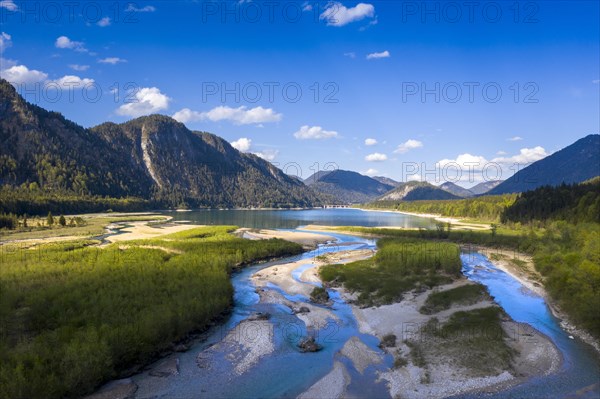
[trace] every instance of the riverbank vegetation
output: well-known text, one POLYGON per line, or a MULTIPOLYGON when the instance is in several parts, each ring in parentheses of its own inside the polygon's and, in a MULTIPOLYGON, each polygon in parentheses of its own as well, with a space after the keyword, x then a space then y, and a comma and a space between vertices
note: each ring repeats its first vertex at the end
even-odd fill
POLYGON ((373 306, 401 301, 403 293, 413 289, 423 289, 447 283, 460 276, 461 265, 459 247, 453 243, 430 242, 423 240, 400 238, 378 240, 378 252, 371 258, 343 265, 327 265, 320 268, 320 275, 323 281, 331 285, 343 285, 347 290, 358 293, 357 302, 363 306, 373 306))
MULTIPOLYGON (((467 245, 471 244, 518 251, 532 255, 535 267, 544 276, 544 284, 550 295, 578 326, 582 327, 596 337, 600 338, 600 249, 600 178, 576 185, 564 185, 556 187, 543 187, 515 196, 514 203, 504 209, 499 219, 504 223, 485 231, 465 231, 449 229, 425 230, 416 230, 346 227, 339 229, 356 233, 391 237, 425 239, 459 243, 467 245)), ((438 203, 458 203, 469 200, 452 201, 434 201, 438 203)), ((452 216, 469 216, 480 217, 472 213, 452 216)), ((420 206, 416 201, 412 206, 415 211, 420 206)), ((472 199, 483 201, 486 197, 472 199)))
POLYGON ((0 228, 0 239, 4 241, 25 240, 64 237, 90 237, 99 236, 105 233, 106 226, 114 223, 137 222, 144 221, 160 223, 166 222, 169 218, 168 216, 152 213, 140 214, 106 214, 69 216, 54 215, 50 212, 43 216, 24 216, 18 217, 13 214, 0 214, 0 220, 10 219, 12 224, 12 228, 0 228), (64 225, 61 221, 61 216, 64 220, 64 225))
POLYGON ((455 288, 438 292, 434 292, 430 294, 419 311, 424 314, 432 314, 449 309, 455 304, 462 305, 471 305, 486 299, 489 299, 489 295, 485 287, 479 284, 467 284, 455 288))
POLYGON ((111 210, 117 212, 136 212, 162 208, 160 202, 147 200, 135 197, 118 198, 96 195, 79 194, 69 191, 52 190, 52 191, 41 189, 33 182, 34 187, 15 187, 4 185, 0 186, 0 212, 21 215, 37 215, 42 216, 50 212, 54 214, 74 214, 104 212, 111 210))
POLYGON ((511 362, 516 352, 506 343, 508 336, 502 326, 502 319, 507 317, 499 306, 490 306, 484 308, 454 312, 445 323, 437 324, 435 318, 424 330, 424 334, 438 338, 427 342, 435 349, 445 351, 450 350, 451 358, 461 366, 471 371, 472 375, 479 376, 494 375, 512 368, 511 362))
POLYGON ((206 329, 211 321, 231 307, 232 287, 228 276, 234 268, 257 260, 301 253, 301 246, 277 239, 250 241, 231 236, 232 227, 202 227, 149 240, 130 241, 101 248, 95 245, 97 241, 83 239, 75 241, 38 245, 34 249, 22 248, 13 243, 1 246, 0 262, 0 398, 57 398, 81 396, 109 378, 114 378, 133 366, 147 363, 191 332, 206 329))
POLYGON ((486 196, 455 200, 433 200, 411 201, 379 201, 359 206, 362 208, 371 209, 394 210, 398 211, 415 213, 434 214, 451 217, 459 217, 492 222, 499 221, 505 209, 513 204, 517 196, 513 194, 493 196, 486 196))

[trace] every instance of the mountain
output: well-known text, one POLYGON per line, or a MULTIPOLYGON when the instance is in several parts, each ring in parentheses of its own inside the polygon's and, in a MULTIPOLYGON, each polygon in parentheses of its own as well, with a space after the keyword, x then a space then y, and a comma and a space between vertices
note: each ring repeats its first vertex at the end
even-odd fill
POLYGON ((503 180, 495 180, 493 181, 488 181, 480 183, 474 186, 469 189, 474 195, 482 195, 486 193, 494 188, 503 182, 503 180))
POLYGON ((302 207, 320 205, 320 196, 298 180, 287 175, 270 163, 252 154, 241 153, 220 137, 204 132, 192 132, 182 124, 167 116, 155 115, 141 117, 122 124, 105 123, 90 129, 84 128, 66 119, 58 113, 48 111, 26 102, 7 81, 0 81, 0 185, 23 186, 46 191, 117 197, 132 196, 156 200, 168 206, 217 207, 302 207))
POLYGON ((585 137, 545 158, 538 161, 521 170, 487 193, 491 195, 529 191, 542 186, 557 186, 563 183, 579 183, 600 175, 600 135, 593 134, 585 137))
POLYGON ((375 180, 379 181, 380 183, 388 185, 394 187, 396 187, 401 184, 401 183, 390 178, 382 176, 373 176, 372 178, 375 180))
POLYGON ((331 195, 338 201, 342 203, 359 203, 368 202, 393 189, 394 187, 390 185, 382 183, 374 179, 355 172, 342 170, 337 170, 333 171, 321 171, 314 174, 304 181, 309 187, 320 193, 331 195))
POLYGON ((377 199, 377 201, 405 201, 428 200, 441 200, 458 199, 459 197, 433 185, 427 182, 410 181, 405 183, 401 183, 398 187, 382 196, 377 199))
POLYGON ((471 191, 456 184, 451 182, 446 182, 442 184, 438 187, 456 196, 466 198, 466 197, 470 197, 474 195, 471 191))

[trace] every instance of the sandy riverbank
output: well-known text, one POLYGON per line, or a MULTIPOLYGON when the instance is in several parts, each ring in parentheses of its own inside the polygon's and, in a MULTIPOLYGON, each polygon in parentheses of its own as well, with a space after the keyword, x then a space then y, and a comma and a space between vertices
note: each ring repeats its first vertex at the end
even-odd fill
MULTIPOLYGON (((507 320, 501 324, 508 337, 505 342, 518 353, 513 359, 511 368, 492 367, 485 372, 463 366, 470 350, 456 341, 440 338, 424 333, 422 329, 435 317, 438 323, 445 323, 456 311, 468 311, 497 305, 489 300, 483 300, 471 305, 455 305, 448 309, 432 315, 421 314, 419 310, 433 289, 420 293, 408 293, 402 302, 373 308, 360 308, 353 305, 353 311, 358 322, 360 331, 380 338, 392 334, 396 336, 396 346, 387 348, 394 357, 407 363, 403 366, 381 373, 380 378, 386 381, 392 397, 421 398, 442 398, 472 391, 504 389, 529 377, 546 374, 557 370, 561 363, 561 356, 550 340, 530 327, 507 320), (419 348, 423 364, 415 364, 412 353, 415 349, 409 346, 406 340, 419 348)), ((435 291, 441 291, 472 283, 464 278, 447 285, 434 288, 435 291)), ((351 300, 352 296, 342 290, 344 297, 351 300)))
POLYGON ((494 265, 520 282, 523 286, 544 298, 545 301, 553 315, 560 320, 561 327, 572 335, 577 337, 591 346, 600 354, 600 342, 587 332, 575 326, 550 296, 544 287, 543 282, 543 276, 536 269, 532 257, 523 253, 495 248, 482 246, 469 246, 461 248, 479 252, 487 256, 494 265))
POLYGON ((329 236, 312 232, 296 231, 286 231, 267 229, 260 229, 240 228, 234 233, 239 236, 247 239, 254 240, 277 238, 297 243, 301 245, 306 249, 313 249, 315 248, 320 244, 336 241, 334 237, 329 236))
MULTIPOLYGON (((358 323, 360 332, 376 336, 380 338, 393 333, 397 338, 396 346, 386 349, 396 358, 401 357, 406 360, 406 365, 391 369, 380 374, 380 378, 386 382, 392 397, 426 397, 439 398, 473 391, 503 389, 532 376, 550 373, 561 365, 561 355, 548 338, 527 326, 505 320, 502 325, 508 337, 504 341, 517 352, 509 369, 493 368, 484 373, 465 366, 460 361, 465 348, 453 347, 453 343, 430 337, 420 345, 427 366, 413 364, 410 354, 412 350, 403 340, 413 340, 420 332, 420 328, 434 317, 442 324, 455 312, 472 310, 496 305, 488 298, 471 305, 455 305, 448 309, 432 315, 421 314, 419 310, 433 289, 418 293, 412 292, 407 294, 402 302, 371 308, 362 308, 352 305, 352 309, 358 323)), ((313 286, 302 282, 319 284, 318 268, 324 264, 333 263, 345 263, 372 256, 372 250, 344 251, 312 259, 273 266, 259 271, 252 277, 263 302, 283 304, 293 309, 298 306, 279 293, 269 288, 269 284, 275 284, 288 294, 309 296, 313 286), (297 281, 291 274, 298 268, 303 267, 309 263, 317 265, 303 271, 297 281)), ((342 363, 336 362, 332 371, 311 387, 301 397, 343 397, 346 388, 349 384, 347 370, 342 363)), ((382 362, 381 357, 353 337, 346 344, 339 354, 350 359, 356 370, 362 373, 368 366, 382 362)), ((299 315, 309 328, 317 328, 335 315, 325 308, 307 304, 310 312, 299 315)), ((435 292, 473 283, 462 277, 453 283, 435 288, 435 292)), ((354 296, 340 289, 341 294, 350 303, 354 296)))
MULTIPOLYGON (((452 224, 455 229, 470 230, 490 230, 490 224, 480 223, 465 222, 463 218, 459 218, 444 216, 440 214, 433 214, 412 212, 392 210, 384 209, 385 210, 373 209, 355 208, 367 212, 381 212, 398 213, 407 215, 420 217, 433 219, 439 222, 452 224)), ((397 228, 402 228, 400 227, 394 227, 397 228)))
POLYGON ((166 235, 188 230, 202 226, 198 225, 177 223, 163 223, 156 225, 150 225, 148 221, 142 221, 138 222, 127 222, 127 227, 121 228, 118 234, 108 236, 105 240, 111 243, 144 239, 151 239, 166 235))

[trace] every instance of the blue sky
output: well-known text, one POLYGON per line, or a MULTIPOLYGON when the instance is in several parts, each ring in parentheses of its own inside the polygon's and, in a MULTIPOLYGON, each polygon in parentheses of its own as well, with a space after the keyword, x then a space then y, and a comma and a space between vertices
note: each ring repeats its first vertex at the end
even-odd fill
POLYGON ((295 175, 299 164, 304 179, 317 169, 341 168, 403 180, 422 179, 440 183, 450 179, 468 187, 484 179, 510 176, 514 171, 600 129, 600 42, 599 5, 598 1, 478 2, 396 2, 392 1, 338 2, 243 1, 28 2, 1 0, 0 4, 1 74, 19 89, 28 101, 58 112, 86 127, 109 121, 121 122, 153 112, 173 116, 194 130, 209 131, 225 138, 242 151, 255 152, 295 175))

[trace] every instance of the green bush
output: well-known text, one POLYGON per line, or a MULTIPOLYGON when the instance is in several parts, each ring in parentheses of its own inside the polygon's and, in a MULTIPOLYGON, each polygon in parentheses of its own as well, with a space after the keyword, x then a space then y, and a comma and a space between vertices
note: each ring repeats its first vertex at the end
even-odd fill
POLYGON ((469 305, 476 303, 483 299, 488 298, 489 296, 485 287, 479 284, 468 284, 447 290, 438 292, 434 292, 430 294, 419 311, 424 314, 431 314, 439 312, 443 310, 450 309, 454 304, 469 305))
POLYGON ((342 284, 349 290, 358 293, 358 303, 367 306, 397 302, 402 299, 402 294, 415 288, 427 288, 450 282, 460 275, 461 266, 459 247, 455 244, 412 239, 392 239, 386 238, 378 241, 378 252, 374 257, 344 265, 328 265, 320 268, 320 275, 323 280, 332 284, 342 284))

